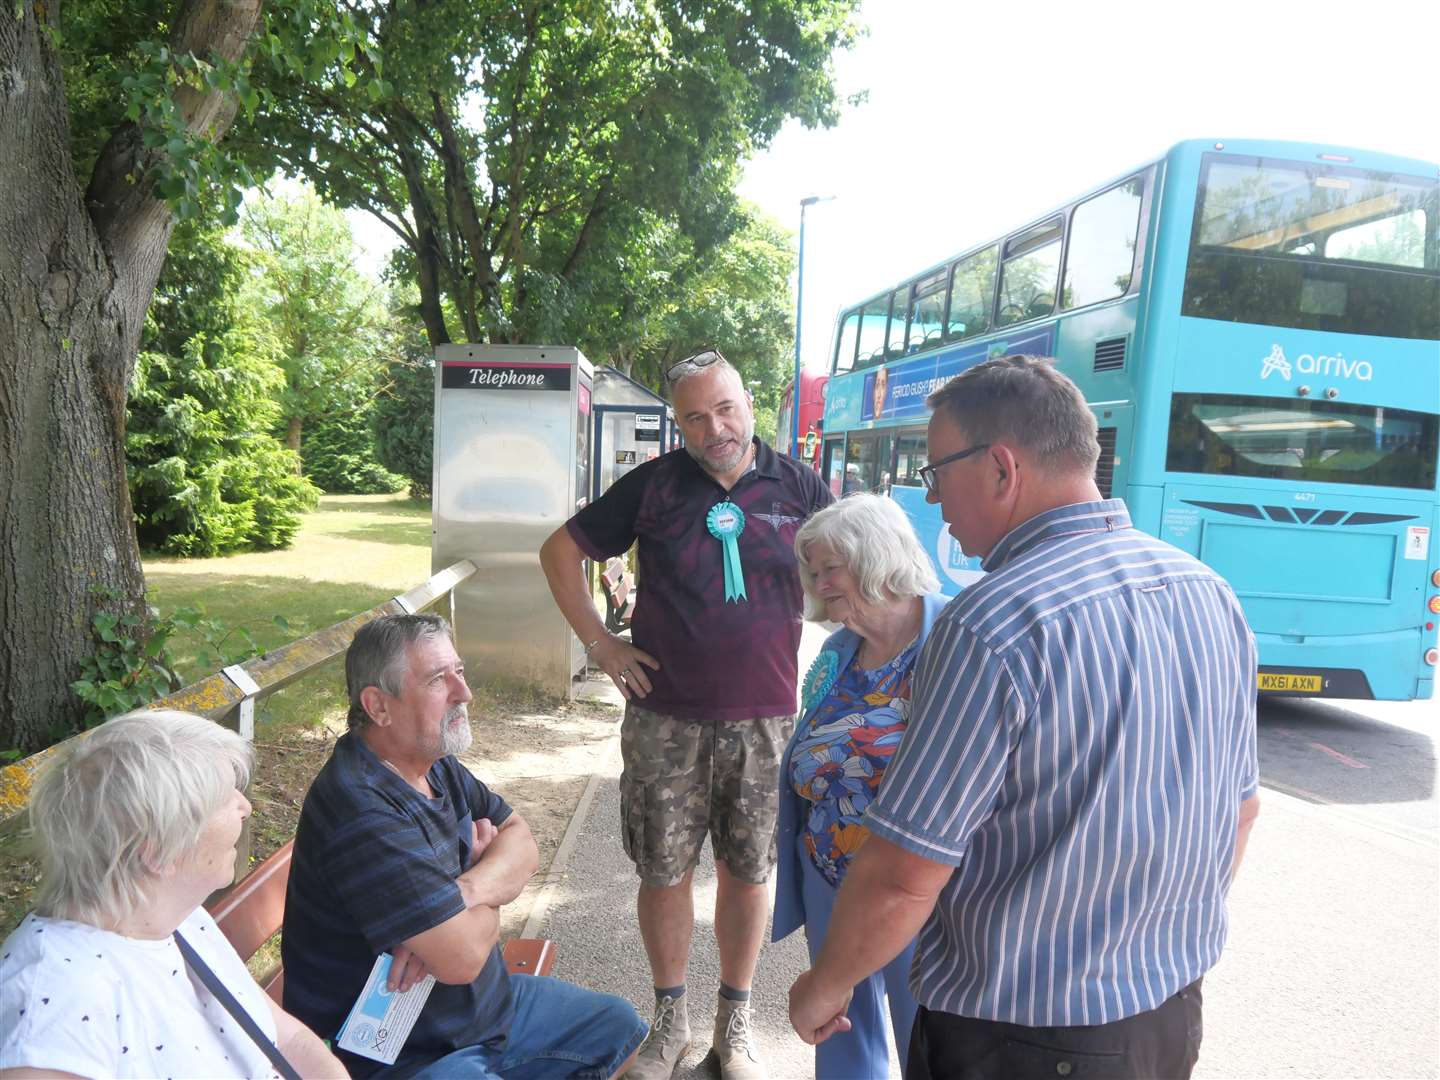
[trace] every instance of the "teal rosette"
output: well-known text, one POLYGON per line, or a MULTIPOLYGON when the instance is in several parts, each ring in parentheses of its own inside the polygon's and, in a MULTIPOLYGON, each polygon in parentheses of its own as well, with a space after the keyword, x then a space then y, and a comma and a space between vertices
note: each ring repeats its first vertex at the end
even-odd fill
POLYGON ((802 716, 807 714, 823 700, 838 679, 839 673, 839 654, 833 650, 822 650, 812 663, 802 683, 802 716))
POLYGON ((725 602, 748 600, 746 592, 737 540, 745 525, 745 515, 737 505, 727 500, 713 506, 707 516, 707 528, 711 534, 721 541, 724 573, 725 602))

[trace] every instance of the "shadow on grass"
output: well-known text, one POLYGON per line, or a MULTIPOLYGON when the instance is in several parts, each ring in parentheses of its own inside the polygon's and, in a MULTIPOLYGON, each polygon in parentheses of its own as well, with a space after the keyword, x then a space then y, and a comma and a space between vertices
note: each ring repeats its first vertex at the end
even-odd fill
POLYGON ((429 521, 392 520, 330 530, 329 536, 349 539, 398 545, 430 547, 432 534, 429 521))

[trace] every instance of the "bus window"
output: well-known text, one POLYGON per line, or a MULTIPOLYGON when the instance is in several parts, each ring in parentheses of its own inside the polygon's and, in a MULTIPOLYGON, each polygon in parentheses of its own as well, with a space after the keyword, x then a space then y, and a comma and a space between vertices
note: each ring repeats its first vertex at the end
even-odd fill
POLYGON ((884 359, 885 332, 887 323, 889 299, 888 295, 871 301, 865 305, 860 314, 857 353, 855 369, 862 369, 882 363, 884 359))
POLYGON ((1424 240, 1426 228, 1425 210, 1415 209, 1408 213, 1377 219, 1332 232, 1325 238, 1324 257, 1328 259, 1345 259, 1353 261, 1381 263, 1413 268, 1424 268, 1424 240))
POLYGON ((1342 167, 1234 155, 1206 154, 1202 168, 1181 314, 1224 321, 1397 338, 1435 340, 1440 322, 1440 245, 1435 241, 1440 210, 1440 185, 1433 179, 1342 167))
POLYGON ((906 319, 910 286, 907 284, 896 289, 892 292, 890 309, 892 314, 890 321, 886 351, 886 358, 894 359, 905 354, 905 343, 906 319))
POLYGON ((939 343, 942 338, 946 280, 946 271, 942 270, 916 283, 910 305, 909 329, 907 343, 907 352, 914 352, 939 343))
POLYGON ((898 434, 895 475, 893 483, 898 486, 919 487, 924 486, 918 471, 927 464, 928 458, 926 432, 922 429, 913 431, 905 431, 898 434))
POLYGON ((891 464, 892 437, 889 433, 858 436, 852 435, 847 446, 845 460, 845 473, 841 493, 846 494, 856 491, 878 491, 889 486, 892 481, 891 464))
POLYGON ((1132 282, 1144 185, 1143 178, 1136 177, 1077 206, 1071 218, 1071 236, 1066 261, 1062 308, 1071 309, 1125 295, 1132 282))
POLYGON ((833 369, 834 373, 846 373, 854 367, 860 312, 852 311, 845 314, 842 320, 833 369))
POLYGON ((994 297, 997 262, 997 249, 993 246, 961 260, 954 268, 946 340, 959 340, 987 332, 990 328, 990 314, 994 297))
POLYGON ((1061 220, 1057 217, 1014 236, 1006 244, 996 325, 1005 326, 1050 314, 1054 309, 1061 251, 1061 220))

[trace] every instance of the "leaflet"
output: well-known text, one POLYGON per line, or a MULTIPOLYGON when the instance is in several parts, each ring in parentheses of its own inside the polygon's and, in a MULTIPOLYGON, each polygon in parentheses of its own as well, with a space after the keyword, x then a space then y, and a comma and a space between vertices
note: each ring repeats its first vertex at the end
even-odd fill
POLYGON ((389 1065, 394 1064, 436 982, 434 976, 428 974, 405 993, 388 991, 386 985, 392 962, 391 954, 383 953, 378 956, 366 983, 342 1027, 337 1042, 338 1048, 389 1065))

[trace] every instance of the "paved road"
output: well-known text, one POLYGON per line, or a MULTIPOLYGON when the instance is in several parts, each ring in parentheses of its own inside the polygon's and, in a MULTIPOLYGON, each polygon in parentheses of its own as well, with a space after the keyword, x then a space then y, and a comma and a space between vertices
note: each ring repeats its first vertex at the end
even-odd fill
POLYGON ((1231 936, 1224 957, 1206 979, 1206 1038, 1198 1078, 1299 1077, 1436 1077, 1440 1048, 1440 834, 1435 779, 1440 703, 1342 703, 1288 700, 1263 702, 1259 720, 1263 810, 1231 899, 1231 936))
MULTIPOLYGON (((1440 1046, 1440 830, 1435 779, 1440 702, 1394 705, 1280 701, 1263 703, 1260 718, 1263 812, 1231 899, 1232 934, 1223 961, 1205 978, 1206 1038, 1197 1077, 1206 1080, 1294 1077, 1321 1078, 1436 1077, 1440 1046)), ((618 750, 596 764, 599 781, 567 866, 558 877, 540 931, 560 944, 558 973, 581 983, 622 993, 647 1012, 653 999, 633 911, 635 880, 618 842, 618 750)), ((810 1051, 795 1039, 786 1022, 785 991, 806 962, 799 935, 763 951, 757 983, 757 1029, 775 1080, 812 1076, 810 1051)), ((697 931, 690 978, 696 1046, 676 1075, 681 1079, 715 1075, 704 1060, 718 970, 713 944, 714 876, 708 853, 697 875, 697 931)), ((816 628, 808 628, 805 663, 824 637, 816 628)))

